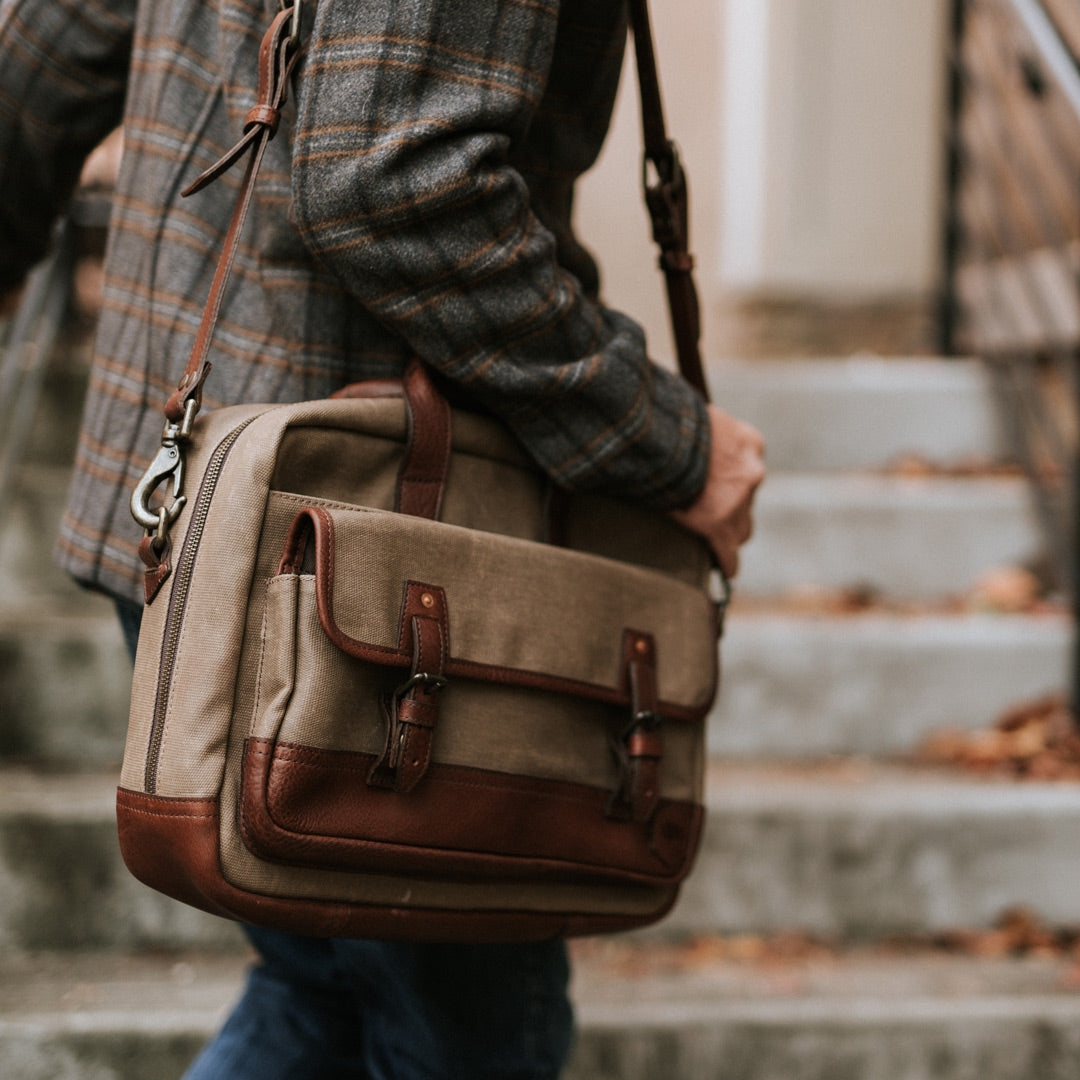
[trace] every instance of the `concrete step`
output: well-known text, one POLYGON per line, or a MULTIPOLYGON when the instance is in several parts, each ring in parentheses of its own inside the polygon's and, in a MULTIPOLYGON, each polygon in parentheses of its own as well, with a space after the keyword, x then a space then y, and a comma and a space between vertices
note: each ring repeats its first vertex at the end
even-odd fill
MULTIPOLYGON (((1031 509, 1029 489, 1023 480, 1009 478, 915 479, 865 474, 775 474, 770 476, 759 495, 754 536, 744 551, 737 587, 747 594, 776 595, 804 585, 865 587, 887 596, 908 599, 944 597, 962 592, 993 566, 1039 563, 1045 546, 1031 509)), ((53 562, 52 549, 66 496, 67 476, 65 469, 21 469, 20 483, 0 526, 0 599, 5 606, 62 600, 68 607, 85 604, 85 596, 53 562)))
MULTIPOLYGON (((1045 548, 1031 509, 1029 488, 1023 480, 1010 478, 907 478, 870 474, 775 473, 764 484, 757 503, 755 536, 746 547, 737 584, 747 594, 776 595, 804 585, 867 587, 886 595, 913 599, 962 593, 985 571, 995 566, 1037 562, 1045 548)), ((81 593, 52 563, 51 551, 66 496, 67 476, 65 469, 23 469, 0 528, 0 597, 6 606, 57 595, 74 604, 81 593)))
POLYGON ((677 936, 702 932, 775 932, 792 928, 847 940, 990 925, 1009 907, 1027 906, 1054 925, 1080 925, 1080 861, 1076 860, 1074 839, 1080 826, 1080 786, 1064 783, 1022 782, 852 759, 806 765, 765 763, 715 764, 709 772, 709 816, 699 862, 674 913, 652 933, 677 936))
MULTIPOLYGON (((565 1080, 932 1080, 1063 1080, 1076 1077, 1080 1038, 1080 994, 1070 988, 1070 965, 1059 958, 979 960, 941 956, 889 956, 876 953, 773 966, 714 961, 668 971, 639 949, 615 963, 589 945, 575 951, 574 997, 580 1032, 565 1080)), ((242 984, 244 960, 194 954, 131 956, 89 955, 28 957, 7 965, 0 977, 0 1073, 8 1080, 143 1080, 177 1076, 216 1028, 242 984)))
POLYGON ((1024 480, 1006 478, 908 478, 868 474, 773 473, 761 489, 756 507, 754 536, 746 548, 736 585, 749 594, 776 595, 804 585, 867 587, 884 595, 909 599, 946 596, 965 591, 982 573, 993 567, 1038 561, 1044 545, 1031 509, 1029 490, 1024 480))
POLYGON ((973 459, 996 460, 1006 456, 990 383, 983 364, 977 361, 863 357, 831 360, 712 362, 708 374, 714 399, 722 408, 756 425, 767 438, 769 466, 776 470, 831 470, 880 466, 912 452, 944 465, 973 459))
POLYGON ((72 612, 57 602, 45 608, 0 607, 0 758, 45 762, 53 766, 90 767, 119 764, 122 756, 130 693, 131 666, 111 603, 103 597, 86 595, 72 612))
POLYGON ((1069 978, 1060 962, 991 962, 939 957, 860 957, 856 955, 804 965, 778 963, 757 968, 745 965, 703 964, 698 970, 654 973, 620 965, 606 971, 579 964, 575 990, 582 1033, 567 1077, 576 1080, 649 1080, 660 1077, 684 1080, 1010 1080, 1039 1077, 1076 1078, 1080 1033, 1076 1028, 1080 995, 1061 986, 1069 978))
MULTIPOLYGON (((651 934, 666 937, 712 932, 772 932, 791 928, 848 939, 992 925, 1006 908, 1027 905, 1055 926, 1080 924, 1080 864, 1075 856, 1075 837, 1080 829, 1080 787, 1066 784, 1022 783, 969 778, 937 771, 845 761, 810 766, 738 764, 714 766, 710 776, 709 819, 699 863, 675 912, 651 934)), ((169 901, 135 882, 121 865, 114 834, 112 775, 48 776, 6 769, 0 773, 0 950, 218 944, 237 940, 231 925, 169 901)))
POLYGON ((908 752, 929 735, 946 728, 964 730, 988 726, 1009 706, 1068 686, 1071 625, 1066 615, 923 614, 903 615, 873 612, 831 617, 785 613, 744 614, 735 609, 729 617, 722 645, 723 675, 720 694, 710 722, 709 743, 713 754, 789 758, 843 754, 885 755, 908 752))
POLYGON ((115 773, 44 774, 22 769, 0 770, 0 955, 26 949, 177 947, 235 947, 240 939, 236 925, 173 901, 143 886, 128 873, 119 853, 114 815, 115 773))

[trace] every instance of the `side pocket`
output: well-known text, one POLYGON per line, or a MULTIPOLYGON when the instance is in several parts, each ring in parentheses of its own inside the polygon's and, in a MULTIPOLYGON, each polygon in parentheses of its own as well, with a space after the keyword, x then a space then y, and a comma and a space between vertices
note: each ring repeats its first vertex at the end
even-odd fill
POLYGON ((380 667, 345 655, 326 637, 318 618, 314 576, 307 574, 286 573, 271 578, 267 585, 260 662, 250 734, 253 738, 319 748, 378 753, 385 739, 385 721, 378 702, 403 679, 399 669, 380 667))
POLYGON ((251 732, 254 737, 276 740, 294 692, 296 664, 297 611, 302 578, 296 574, 283 574, 272 578, 267 582, 260 657, 251 732))

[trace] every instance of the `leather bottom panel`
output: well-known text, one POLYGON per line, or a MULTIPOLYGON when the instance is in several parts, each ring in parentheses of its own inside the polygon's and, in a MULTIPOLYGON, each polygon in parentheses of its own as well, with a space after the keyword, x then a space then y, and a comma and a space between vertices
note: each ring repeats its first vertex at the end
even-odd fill
POLYGON ((126 865, 136 878, 155 889, 185 903, 217 915, 265 927, 316 936, 435 942, 502 942, 540 940, 629 929, 651 923, 666 914, 677 896, 677 887, 673 886, 662 905, 645 916, 605 915, 601 913, 438 910, 323 901, 256 894, 236 888, 222 877, 219 856, 219 814, 217 798, 194 799, 153 796, 119 787, 116 799, 120 846, 126 865))
POLYGON ((482 769, 433 764, 415 789, 405 794, 367 785, 366 778, 374 759, 370 754, 324 750, 264 739, 248 739, 244 751, 240 829, 246 846, 260 858, 326 869, 417 874, 460 880, 622 881, 649 885, 676 884, 687 875, 699 840, 702 808, 689 802, 663 800, 648 823, 608 817, 609 792, 585 785, 510 775, 482 769))

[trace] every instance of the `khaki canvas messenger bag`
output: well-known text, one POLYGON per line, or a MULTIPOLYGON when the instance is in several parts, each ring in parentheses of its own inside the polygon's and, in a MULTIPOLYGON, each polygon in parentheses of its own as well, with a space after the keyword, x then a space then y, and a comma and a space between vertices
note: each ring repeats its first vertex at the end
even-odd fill
MULTIPOLYGON (((153 888, 207 911, 265 926, 319 935, 453 941, 525 940, 627 928, 653 922, 669 909, 694 859, 703 824, 704 721, 718 686, 717 642, 724 599, 709 594, 713 567, 705 545, 664 516, 612 500, 557 493, 504 429, 491 418, 451 408, 418 362, 401 379, 355 384, 334 398, 291 405, 238 404, 196 418, 214 324, 258 165, 286 92, 296 51, 291 7, 278 16, 262 44, 258 104, 239 147, 196 183, 207 183, 247 152, 247 173, 184 381, 168 401, 162 449, 132 496, 132 511, 145 529, 146 597, 117 810, 121 848, 130 871, 153 888)), ((647 108, 648 197, 671 293, 683 369, 703 390, 685 229, 685 186, 659 111, 646 16, 639 4, 635 34, 647 108)))

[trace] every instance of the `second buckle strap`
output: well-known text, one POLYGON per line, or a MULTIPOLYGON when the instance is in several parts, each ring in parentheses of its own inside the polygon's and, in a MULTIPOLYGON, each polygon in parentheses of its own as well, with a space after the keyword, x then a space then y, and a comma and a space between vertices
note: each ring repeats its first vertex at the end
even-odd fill
POLYGON ((387 729, 383 753, 369 771, 367 780, 370 786, 387 788, 399 793, 407 793, 413 790, 427 772, 431 759, 433 740, 439 717, 439 697, 448 684, 444 674, 448 652, 448 633, 445 595, 442 589, 409 582, 406 587, 402 613, 403 637, 407 634, 412 643, 413 660, 409 678, 384 701, 387 729))

